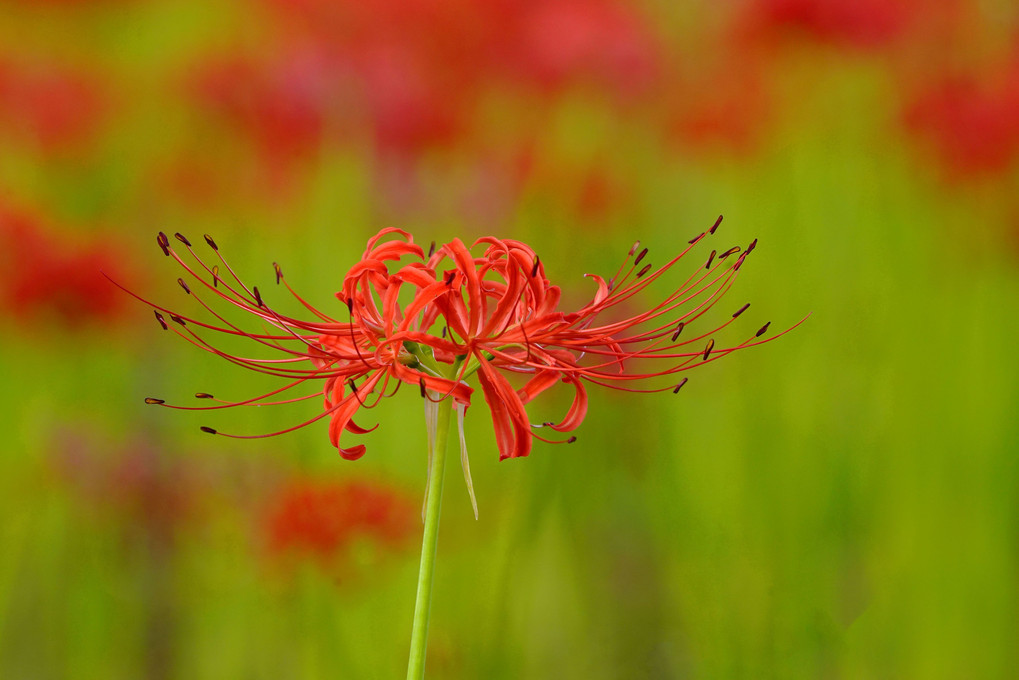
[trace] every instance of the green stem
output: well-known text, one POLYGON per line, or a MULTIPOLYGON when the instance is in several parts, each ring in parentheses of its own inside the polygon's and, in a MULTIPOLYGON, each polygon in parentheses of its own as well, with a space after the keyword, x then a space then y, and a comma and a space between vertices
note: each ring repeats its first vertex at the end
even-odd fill
POLYGON ((410 680, 420 680, 424 678, 425 659, 434 569, 443 486, 444 466, 453 400, 447 397, 437 405, 434 442, 429 474, 430 482, 427 489, 422 546, 407 677, 410 680))

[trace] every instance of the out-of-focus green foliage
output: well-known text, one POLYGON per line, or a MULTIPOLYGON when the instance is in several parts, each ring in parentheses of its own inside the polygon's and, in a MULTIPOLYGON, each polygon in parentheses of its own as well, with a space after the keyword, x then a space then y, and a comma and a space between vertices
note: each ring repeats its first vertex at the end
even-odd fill
MULTIPOLYGON (((369 236, 384 225, 410 228, 419 243, 489 233, 528 241, 571 303, 592 293, 586 271, 611 275, 636 238, 659 263, 725 213, 716 241, 722 248, 760 238, 717 320, 749 301, 743 332, 810 319, 788 337, 696 370, 680 394, 643 395, 591 390, 591 410, 572 447, 537 444, 529 459, 498 462, 490 419, 480 398, 466 417, 480 519, 475 522, 457 469, 448 471, 428 660, 429 678, 1004 678, 1016 667, 1019 465, 1019 203, 1017 197, 1019 83, 1014 8, 962 2, 946 16, 922 14, 912 3, 751 2, 721 10, 714 4, 573 2, 548 5, 425 2, 320 12, 327 3, 0 2, 0 235, 4 245, 0 481, 0 678, 391 678, 405 668, 417 566, 417 506, 425 486, 425 426, 417 389, 405 389, 367 415, 369 454, 353 464, 337 457, 320 423, 283 437, 243 442, 206 437, 197 426, 265 433, 310 418, 317 404, 197 414, 146 408, 146 395, 183 403, 197 390, 238 399, 270 390, 274 379, 234 368, 159 330, 148 310, 91 276, 100 265, 152 299, 178 304, 177 270, 152 242, 157 231, 212 234, 239 274, 277 300, 272 261, 313 305, 343 315, 333 294, 369 236), (412 522, 408 531, 343 515, 342 529, 307 528, 343 505, 328 491, 289 500, 294 478, 311 489, 358 482, 412 522)), ((703 266, 699 250, 677 275, 703 266)))

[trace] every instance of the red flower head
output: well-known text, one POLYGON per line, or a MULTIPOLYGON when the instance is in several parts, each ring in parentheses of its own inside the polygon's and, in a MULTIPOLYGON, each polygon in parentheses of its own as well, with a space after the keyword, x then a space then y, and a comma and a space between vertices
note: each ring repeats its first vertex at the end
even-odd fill
MULTIPOLYGON (((461 424, 474 392, 466 380, 476 374, 493 419, 500 459, 527 456, 541 428, 570 433, 582 423, 587 410, 586 383, 635 392, 677 391, 688 381, 679 374, 745 347, 762 344, 768 323, 738 344, 717 348, 713 336, 733 323, 750 305, 743 305, 721 324, 702 332, 684 330, 714 306, 730 288, 755 244, 711 253, 682 284, 653 307, 627 317, 616 310, 633 307, 634 298, 668 274, 689 251, 716 231, 719 222, 689 242, 689 247, 657 268, 645 261, 649 249, 634 245, 621 268, 609 280, 590 274, 597 287, 591 302, 571 313, 560 310, 560 289, 547 280, 543 263, 532 249, 519 241, 486 237, 477 240, 478 255, 457 239, 426 254, 406 231, 385 228, 369 241, 361 260, 348 271, 337 297, 346 307, 350 320, 340 322, 299 299, 314 318, 304 321, 280 314, 267 304, 257 287, 246 287, 228 266, 210 237, 205 238, 229 276, 198 258, 184 235, 176 235, 196 261, 189 265, 161 232, 158 242, 165 254, 177 260, 196 281, 190 285, 180 278, 180 286, 215 316, 215 323, 200 321, 152 304, 159 323, 199 347, 239 365, 289 380, 281 387, 258 397, 204 407, 173 407, 210 409, 300 401, 324 392, 324 409, 308 421, 274 434, 294 430, 329 416, 331 440, 344 458, 353 460, 365 454, 365 445, 341 446, 342 432, 367 433, 352 417, 405 384, 418 388, 428 405, 452 398, 461 424), (573 403, 561 419, 532 426, 525 408, 535 397, 561 382, 573 389, 573 403), (230 335, 243 335, 273 351, 275 358, 246 358, 218 349, 202 337, 209 330, 230 335), (210 293, 252 314, 276 331, 247 332, 225 320, 204 301, 210 293), (323 387, 308 395, 279 400, 281 393, 320 380, 323 387)), ((277 282, 286 284, 279 266, 275 265, 277 282)), ((162 400, 149 398, 148 403, 167 405, 162 400)))
POLYGON ((295 481, 282 488, 265 518, 265 529, 270 551, 276 554, 293 551, 313 554, 325 562, 330 562, 343 553, 352 541, 361 536, 367 536, 393 547, 401 545, 412 533, 414 509, 410 501, 391 489, 380 485, 364 482, 324 483, 308 479, 295 481))

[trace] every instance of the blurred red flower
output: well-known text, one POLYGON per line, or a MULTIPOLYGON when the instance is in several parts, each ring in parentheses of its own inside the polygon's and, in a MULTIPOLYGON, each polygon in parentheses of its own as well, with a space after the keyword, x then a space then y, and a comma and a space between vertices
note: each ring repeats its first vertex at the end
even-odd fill
POLYGON ((819 42, 855 48, 874 48, 888 45, 901 37, 914 19, 921 14, 922 6, 915 0, 749 0, 739 22, 748 35, 766 39, 781 32, 798 32, 819 42))
POLYGON ((108 323, 119 318, 124 308, 122 296, 102 276, 104 271, 122 280, 134 279, 121 263, 120 254, 105 241, 84 238, 64 230, 59 231, 41 214, 16 207, 0 199, 0 300, 8 312, 23 320, 55 321, 71 328, 108 323))
POLYGON ((959 74, 945 77, 921 90, 906 105, 903 116, 907 127, 935 152, 951 175, 959 177, 998 173, 1010 167, 1019 155, 1019 56, 1002 65, 993 65, 981 74, 959 74))
POLYGON ((271 501, 263 525, 268 547, 272 554, 307 554, 330 566, 342 558, 354 540, 367 538, 391 549, 400 548, 415 532, 414 505, 400 493, 389 487, 366 481, 333 482, 307 478, 294 480, 282 488, 271 501))
POLYGON ((761 69, 760 56, 737 50, 721 59, 718 64, 698 68, 695 72, 682 75, 669 89, 672 101, 668 115, 667 131, 673 141, 686 148, 708 151, 719 150, 740 154, 748 154, 756 148, 771 117, 772 101, 761 69))
POLYGON ((562 0, 550 1, 524 0, 507 12, 511 33, 506 37, 512 51, 507 65, 511 71, 527 81, 549 90, 559 90, 575 84, 591 84, 617 95, 624 101, 649 91, 659 75, 660 67, 657 41, 648 21, 632 4, 610 0, 562 0))
POLYGON ((250 138, 270 163, 287 163, 314 154, 321 143, 334 80, 337 76, 326 58, 315 50, 295 50, 272 58, 255 59, 238 56, 211 58, 196 66, 190 78, 190 88, 198 103, 250 138))
POLYGON ((0 138, 10 143, 34 147, 45 153, 59 153, 75 150, 95 139, 102 126, 109 105, 95 76, 77 68, 71 68, 52 62, 17 60, 0 55, 0 138))

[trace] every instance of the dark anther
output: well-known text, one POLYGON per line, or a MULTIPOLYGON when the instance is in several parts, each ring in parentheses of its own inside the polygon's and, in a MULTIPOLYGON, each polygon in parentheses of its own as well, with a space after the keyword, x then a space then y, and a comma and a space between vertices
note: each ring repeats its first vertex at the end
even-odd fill
POLYGON ((210 235, 206 234, 205 233, 204 238, 208 245, 214 250, 218 251, 218 247, 217 245, 210 235))
POLYGON ((430 247, 428 252, 428 256, 429 260, 434 254, 436 249, 436 243, 433 239, 433 241, 431 241, 430 247))
POLYGON ((346 299, 346 304, 348 308, 348 312, 352 315, 353 311, 353 299, 351 298, 346 299))
POLYGON ((446 338, 448 330, 448 326, 444 326, 441 331, 441 336, 444 340, 446 338))
POLYGON ((719 216, 713 225, 709 230, 708 234, 714 234, 717 229, 723 220, 723 216, 719 214, 719 216))
POLYGON ((170 255, 168 238, 164 232, 159 232, 157 238, 157 242, 160 247, 165 255, 168 256, 170 255))
POLYGON ((740 246, 735 246, 722 253, 719 257, 719 259, 724 259, 740 251, 740 246))
POLYGON ((259 307, 263 307, 264 305, 259 291, 257 286, 253 286, 252 289, 256 302, 259 307))
POLYGON ((687 383, 688 379, 689 378, 683 378, 675 387, 673 390, 673 394, 674 394, 678 393, 683 386, 687 383))
POLYGON ((755 337, 759 337, 763 335, 767 330, 770 325, 770 321, 769 321, 757 331, 755 337))
POLYGON ((419 382, 420 394, 422 398, 426 398, 426 391, 425 382, 423 378, 419 378, 419 382))
POLYGON ((204 432, 215 435, 217 432, 216 430, 210 427, 206 426, 201 426, 200 429, 204 432))
POLYGON ((144 400, 145 403, 151 405, 158 405, 166 403, 164 400, 158 398, 146 397, 144 400))
POLYGON ((273 266, 276 276, 276 280, 277 286, 283 277, 282 271, 280 265, 274 261, 273 266))
POLYGON ((184 319, 177 315, 171 313, 170 316, 172 321, 179 324, 179 325, 184 326, 186 325, 184 319))
POLYGON ((214 265, 212 268, 213 279, 213 283, 214 287, 218 287, 219 275, 219 269, 218 265, 214 265))
POLYGON ((705 268, 706 269, 710 269, 711 266, 716 255, 716 250, 712 250, 706 263, 705 268))
POLYGON ((168 330, 168 326, 165 321, 161 313, 157 310, 153 310, 156 318, 164 330, 168 330))
POLYGON ((757 244, 758 239, 755 238, 750 244, 746 250, 746 254, 748 254, 754 250, 757 244))
POLYGON ((640 246, 640 242, 638 239, 633 245, 630 250, 628 254, 628 256, 632 256, 633 254, 637 252, 637 250, 640 246))
POLYGON ((189 240, 179 232, 175 232, 175 238, 187 246, 191 248, 191 244, 189 240))
POLYGON ((651 268, 652 266, 650 263, 646 265, 638 272, 637 277, 639 278, 646 274, 651 268))
POLYGON ((446 276, 444 281, 445 285, 450 286, 452 283, 456 275, 456 270, 451 270, 446 276))
POLYGON ((688 241, 689 244, 693 244, 700 240, 704 236, 706 232, 703 232, 696 237, 688 241))
POLYGON ((736 318, 742 314, 750 305, 750 303, 747 303, 744 305, 732 315, 732 318, 736 318))
POLYGON ((540 257, 536 255, 534 259, 530 276, 533 277, 537 274, 540 264, 540 257))
POLYGON ((649 249, 645 248, 638 254, 639 255, 635 258, 634 265, 635 266, 641 262, 643 258, 647 255, 649 249))
POLYGON ((349 378, 347 384, 355 395, 357 394, 357 387, 355 383, 353 378, 349 378))
POLYGON ((710 339, 707 344, 704 350, 703 355, 703 359, 705 362, 708 358, 714 346, 714 340, 710 339))
POLYGON ((672 336, 671 341, 674 343, 683 330, 685 326, 685 322, 680 322, 672 336))
POLYGON ((199 392, 194 394, 195 398, 202 399, 211 399, 214 397, 210 393, 199 392))
POLYGON ((182 278, 178 278, 177 281, 178 283, 187 294, 191 293, 190 289, 187 285, 183 280, 182 278))
POLYGON ((577 439, 577 437, 575 436, 570 436, 566 441, 566 443, 570 444, 574 443, 577 439))

